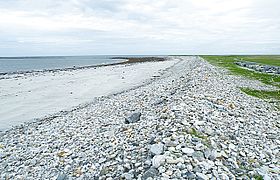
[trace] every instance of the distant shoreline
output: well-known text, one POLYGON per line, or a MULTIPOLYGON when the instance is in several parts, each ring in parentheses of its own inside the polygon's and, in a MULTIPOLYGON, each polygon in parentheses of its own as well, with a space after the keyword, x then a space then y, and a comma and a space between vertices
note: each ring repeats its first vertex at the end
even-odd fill
MULTIPOLYGON (((103 64, 95 65, 83 66, 63 68, 52 69, 34 70, 24 71, 6 72, 0 73, 0 76, 10 75, 14 75, 19 74, 17 75, 28 74, 36 73, 53 72, 64 71, 75 70, 93 68, 102 67, 119 65, 128 64, 138 63, 145 62, 149 62, 162 61, 166 60, 166 57, 152 57, 154 56, 148 57, 127 57, 123 56, 125 57, 113 57, 110 59, 114 59, 123 60, 125 61, 114 63, 103 64)), ((0 79, 4 79, 2 78, 0 77, 0 79)))

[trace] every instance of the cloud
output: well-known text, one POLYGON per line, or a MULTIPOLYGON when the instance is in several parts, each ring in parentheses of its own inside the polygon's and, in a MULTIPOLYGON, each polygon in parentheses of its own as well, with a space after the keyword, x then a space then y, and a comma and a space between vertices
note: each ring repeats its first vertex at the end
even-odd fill
POLYGON ((184 1, 178 0, 105 0, 101 1, 95 0, 47 0, 43 1, 31 0, 16 0, 0 1, 0 40, 4 43, 0 47, 0 55, 22 55, 69 54, 73 55, 78 54, 167 54, 188 53, 192 54, 209 53, 215 54, 224 53, 279 53, 280 45, 274 40, 280 38, 280 14, 278 8, 280 4, 277 0, 188 0, 184 1))

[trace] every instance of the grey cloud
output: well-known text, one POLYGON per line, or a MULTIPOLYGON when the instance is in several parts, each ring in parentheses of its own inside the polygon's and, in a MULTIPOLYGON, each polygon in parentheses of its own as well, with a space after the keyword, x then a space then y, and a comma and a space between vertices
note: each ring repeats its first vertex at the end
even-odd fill
POLYGON ((188 54, 251 53, 279 53, 280 45, 275 39, 280 39, 280 13, 279 9, 280 3, 276 0, 230 0, 226 1, 216 0, 211 1, 195 0, 182 1, 178 0, 102 0, 46 0, 42 1, 34 0, 12 0, 6 1, 0 0, 0 25, 0 39, 2 43, 0 47, 0 56, 4 55, 63 54, 177 54, 184 53, 188 54))

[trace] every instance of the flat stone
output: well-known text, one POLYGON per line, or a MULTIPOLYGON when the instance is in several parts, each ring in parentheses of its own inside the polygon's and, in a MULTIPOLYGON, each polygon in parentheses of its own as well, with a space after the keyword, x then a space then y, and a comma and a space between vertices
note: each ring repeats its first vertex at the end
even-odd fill
POLYGON ((195 152, 194 149, 190 148, 186 148, 188 147, 184 148, 181 149, 183 153, 189 155, 190 156, 195 152))

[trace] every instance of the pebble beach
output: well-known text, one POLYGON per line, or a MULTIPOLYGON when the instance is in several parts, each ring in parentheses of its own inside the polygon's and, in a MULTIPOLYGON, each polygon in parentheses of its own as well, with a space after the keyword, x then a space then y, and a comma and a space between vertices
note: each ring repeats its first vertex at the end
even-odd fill
POLYGON ((218 179, 256 179, 261 176, 266 180, 273 179, 280 179, 280 113, 274 104, 242 93, 239 87, 246 87, 269 90, 274 88, 260 82, 229 74, 227 70, 213 66, 198 56, 170 57, 175 63, 161 71, 158 75, 138 86, 116 93, 95 98, 92 102, 68 111, 61 112, 47 118, 17 126, 0 133, 0 179, 51 179, 55 180, 78 179, 150 179, 199 179, 203 180, 218 179))

